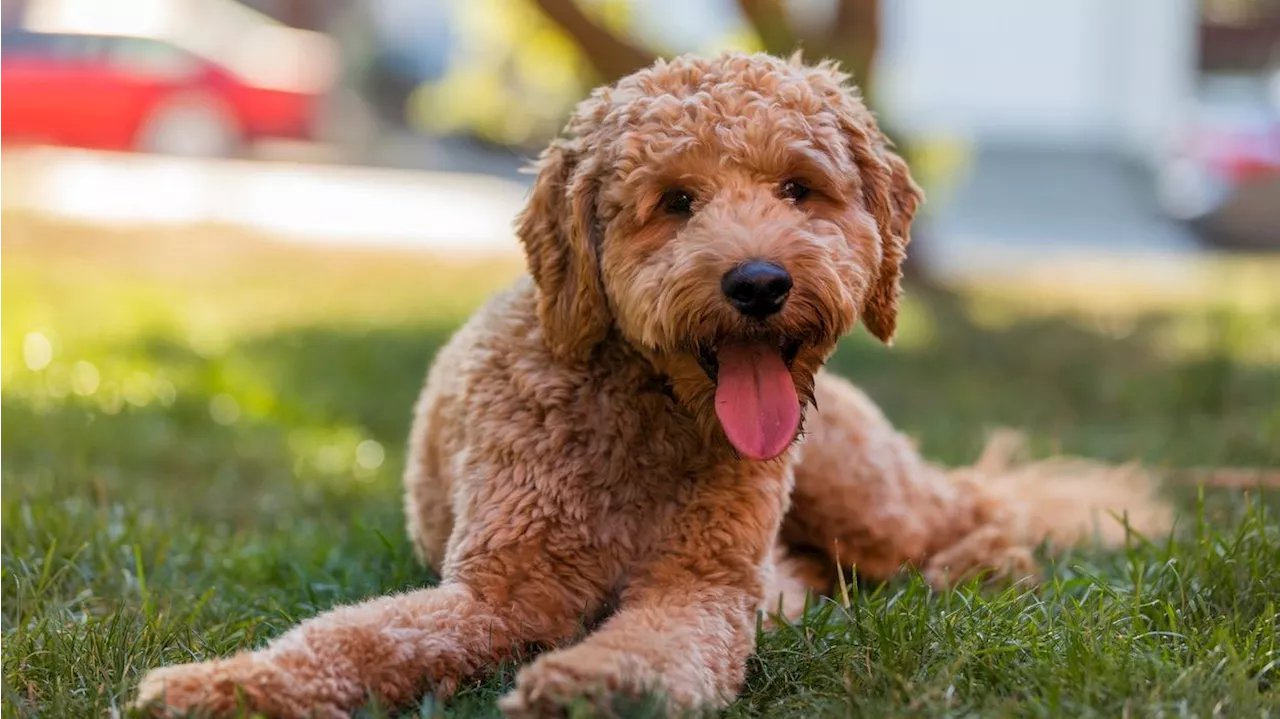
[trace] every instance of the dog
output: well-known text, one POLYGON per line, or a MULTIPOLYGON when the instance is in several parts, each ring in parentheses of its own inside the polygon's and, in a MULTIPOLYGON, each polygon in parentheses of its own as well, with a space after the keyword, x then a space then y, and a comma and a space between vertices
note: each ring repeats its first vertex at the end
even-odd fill
POLYGON ((1104 510, 1126 512, 1132 528, 1155 533, 1169 522, 1145 475, 1136 469, 1056 462, 1016 464, 1004 437, 973 467, 949 470, 927 463, 863 393, 821 367, 858 322, 884 343, 894 337, 902 261, 922 193, 850 82, 835 66, 751 53, 665 60, 595 92, 577 107, 561 136, 540 156, 530 200, 516 223, 531 275, 485 304, 437 356, 416 408, 405 480, 408 530, 419 556, 441 574, 439 586, 338 608, 319 615, 255 651, 202 663, 156 669, 140 682, 139 704, 158 712, 199 710, 221 716, 243 707, 274 717, 347 717, 372 697, 392 706, 412 703, 428 692, 439 698, 500 663, 541 649, 499 704, 509 717, 561 716, 569 703, 582 701, 606 711, 619 699, 658 695, 672 714, 724 707, 738 695, 756 638, 758 614, 794 620, 812 595, 829 592, 837 565, 880 579, 912 566, 939 589, 975 576, 1035 577, 1034 549, 1042 542, 1121 541, 1127 529, 1104 510))

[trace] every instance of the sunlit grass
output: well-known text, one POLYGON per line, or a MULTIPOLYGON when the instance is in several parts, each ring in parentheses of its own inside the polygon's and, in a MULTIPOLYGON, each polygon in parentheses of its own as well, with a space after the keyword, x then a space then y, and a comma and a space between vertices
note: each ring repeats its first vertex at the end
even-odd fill
MULTIPOLYGON (((145 668, 252 647, 320 608, 433 580, 411 558, 400 513, 399 476, 411 406, 430 357, 477 302, 520 272, 517 264, 469 264, 391 252, 321 250, 275 244, 212 227, 170 233, 106 231, 5 216, 2 303, 4 716, 96 716, 123 705, 145 668)), ((985 593, 973 588, 938 597, 910 578, 882 587, 852 585, 849 606, 822 605, 800 625, 765 636, 745 694, 730 716, 1121 715, 1255 716, 1278 712, 1280 539, 1273 492, 1211 492, 1198 504, 1193 489, 1173 487, 1185 513, 1177 542, 1136 542, 1126 553, 1073 555, 1052 566, 1046 587, 985 593)), ((898 346, 886 351, 861 334, 846 343, 831 365, 859 381, 930 454, 953 463, 971 460, 994 425, 1026 426, 1037 451, 1063 450, 1116 461, 1140 459, 1164 471, 1212 464, 1280 468, 1280 370, 1269 354, 1280 338, 1277 308, 1257 267, 1225 263, 1185 294, 1096 276, 1073 283, 971 287, 958 294, 910 293, 898 346)), ((509 668, 461 693, 446 715, 493 716, 493 698, 511 678, 509 668)))

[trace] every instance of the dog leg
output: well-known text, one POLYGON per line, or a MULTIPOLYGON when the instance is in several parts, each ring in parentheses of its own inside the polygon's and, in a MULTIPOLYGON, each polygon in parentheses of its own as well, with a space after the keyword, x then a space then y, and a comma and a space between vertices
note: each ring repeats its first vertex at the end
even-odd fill
POLYGON ((559 641, 577 631, 582 618, 581 593, 571 596, 562 583, 531 578, 494 584, 494 567, 511 565, 505 560, 484 563, 489 583, 463 575, 438 587, 337 608, 306 621, 261 649, 218 660, 163 668, 150 672, 141 682, 137 704, 162 717, 196 710, 219 717, 247 709, 278 718, 312 717, 345 718, 372 698, 397 707, 417 700, 424 691, 446 699, 459 683, 513 656, 522 646, 559 641))
POLYGON ((1018 465, 1007 437, 997 437, 974 467, 948 470, 925 461, 909 440, 896 431, 870 399, 843 379, 824 373, 817 380, 818 412, 812 417, 783 534, 787 544, 821 550, 870 579, 885 579, 906 565, 918 566, 932 585, 942 588, 977 575, 1014 580, 1034 577, 1033 548, 1046 539, 1069 545, 1095 536, 1111 546, 1123 542, 1126 530, 1110 514, 1125 515, 1134 529, 1144 534, 1157 534, 1168 529, 1171 515, 1167 505, 1152 494, 1154 483, 1137 468, 1108 466, 1084 460, 1054 459, 1018 465))
POLYGON ((512 618, 477 599, 467 587, 453 584, 338 608, 306 621, 260 650, 212 661, 161 668, 150 672, 140 684, 138 703, 162 714, 200 710, 221 717, 245 708, 274 717, 345 717, 373 696, 395 705, 416 699, 422 689, 448 695, 460 681, 486 665, 504 659, 519 641, 512 618))
POLYGON ((655 696, 665 701, 668 716, 725 706, 735 698, 744 680, 747 657, 754 648, 758 612, 763 602, 776 535, 790 482, 771 468, 752 468, 699 479, 694 496, 656 525, 660 538, 651 553, 630 574, 620 595, 618 611, 577 646, 547 653, 519 673, 514 690, 501 700, 500 707, 512 718, 563 716, 563 710, 581 701, 608 716, 618 710, 618 702, 655 696))
POLYGON ((518 674, 516 688, 499 703, 510 718, 562 716, 561 712, 576 701, 584 701, 607 714, 616 710, 615 701, 636 700, 651 692, 665 699, 673 716, 687 710, 722 707, 734 699, 744 679, 745 662, 754 645, 755 614, 760 598, 740 589, 697 582, 691 575, 683 586, 652 586, 630 593, 619 612, 577 646, 545 654, 518 674))
POLYGON ((974 496, 951 481, 946 471, 923 460, 907 438, 896 432, 876 406, 863 393, 842 379, 827 373, 819 375, 817 385, 818 410, 808 419, 808 434, 796 472, 796 484, 783 532, 786 543, 824 551, 844 566, 855 566, 860 576, 884 580, 909 563, 924 561, 936 547, 949 545, 984 523, 974 496))
POLYGON ((798 620, 804 612, 807 602, 828 592, 831 588, 834 566, 824 562, 825 556, 811 556, 795 553, 778 543, 765 567, 764 600, 760 608, 764 616, 766 627, 774 626, 776 616, 792 622, 798 620))

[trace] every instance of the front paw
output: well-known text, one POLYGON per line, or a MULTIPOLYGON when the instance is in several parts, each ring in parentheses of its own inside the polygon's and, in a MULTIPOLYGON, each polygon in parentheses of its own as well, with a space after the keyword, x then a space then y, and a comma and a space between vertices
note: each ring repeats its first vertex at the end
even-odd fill
POLYGON ((663 703, 648 691, 636 668, 624 666, 617 654, 595 651, 581 647, 547 654, 519 672, 514 689, 499 701, 499 707, 509 719, 542 719, 550 717, 612 716, 640 714, 647 716, 664 716, 663 703))
MULTIPOLYGON (((242 655, 228 659, 158 668, 146 674, 140 683, 134 707, 145 717, 227 717, 262 712, 272 717, 302 716, 288 700, 289 689, 278 671, 268 663, 259 661, 253 655, 242 655)), ((346 714, 329 712, 314 715, 345 719, 346 714)))
POLYGON ((219 661, 162 667, 148 672, 140 682, 134 706, 145 716, 160 717, 176 717, 198 712, 214 716, 225 716, 233 714, 238 706, 235 684, 226 681, 226 672, 219 661))

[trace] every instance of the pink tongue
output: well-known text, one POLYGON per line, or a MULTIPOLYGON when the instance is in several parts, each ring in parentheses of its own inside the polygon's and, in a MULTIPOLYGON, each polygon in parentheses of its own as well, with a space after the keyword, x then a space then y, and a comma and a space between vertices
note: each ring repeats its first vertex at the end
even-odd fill
POLYGON ((799 426, 800 410, 794 383, 778 349, 765 344, 740 344, 722 347, 718 353, 718 372, 715 404, 717 415, 730 442, 742 455, 755 460, 767 460, 779 456, 792 442, 799 426))

